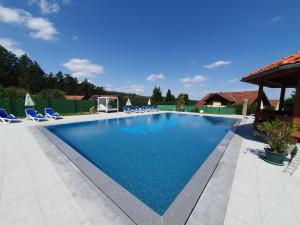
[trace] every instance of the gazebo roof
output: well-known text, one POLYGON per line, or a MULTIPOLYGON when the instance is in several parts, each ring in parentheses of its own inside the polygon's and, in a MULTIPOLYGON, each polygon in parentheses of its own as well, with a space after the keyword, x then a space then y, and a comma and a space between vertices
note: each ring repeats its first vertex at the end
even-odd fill
POLYGON ((272 63, 244 76, 241 81, 256 84, 258 84, 262 82, 264 86, 271 87, 271 88, 284 86, 289 87, 295 87, 297 83, 298 76, 300 75, 300 51, 292 54, 282 59, 272 63))

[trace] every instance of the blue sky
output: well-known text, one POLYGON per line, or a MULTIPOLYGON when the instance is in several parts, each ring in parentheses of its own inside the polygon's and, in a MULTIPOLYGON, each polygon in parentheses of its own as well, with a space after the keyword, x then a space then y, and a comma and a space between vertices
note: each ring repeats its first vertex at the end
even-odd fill
MULTIPOLYGON (((243 83, 239 81, 242 76, 278 59, 299 50, 300 22, 299 17, 300 1, 294 0, 280 1, 276 0, 270 1, 244 1, 238 0, 234 1, 164 0, 96 0, 0 0, 0 43, 17 54, 24 52, 28 53, 33 59, 38 61, 46 73, 61 71, 72 74, 81 80, 86 78, 98 85, 104 86, 109 90, 132 92, 144 95, 150 95, 154 85, 160 86, 164 94, 169 87, 176 96, 181 92, 188 93, 192 99, 199 99, 209 92, 224 91, 252 90, 258 87, 243 83)), ((278 98, 279 94, 278 90, 266 90, 270 98, 278 98)))

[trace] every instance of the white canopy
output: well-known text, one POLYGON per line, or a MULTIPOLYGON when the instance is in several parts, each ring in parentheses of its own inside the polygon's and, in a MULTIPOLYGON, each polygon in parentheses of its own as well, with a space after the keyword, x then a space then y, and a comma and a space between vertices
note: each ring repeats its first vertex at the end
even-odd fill
POLYGON ((130 100, 129 97, 126 103, 126 106, 131 106, 132 105, 130 100))
POLYGON ((29 93, 27 93, 25 99, 25 106, 34 106, 35 104, 31 97, 29 93))
POLYGON ((151 100, 149 98, 148 103, 148 105, 151 105, 151 100))
POLYGON ((105 111, 107 114, 107 112, 116 111, 118 112, 119 110, 119 100, 118 96, 99 96, 101 97, 97 97, 97 111, 105 111))

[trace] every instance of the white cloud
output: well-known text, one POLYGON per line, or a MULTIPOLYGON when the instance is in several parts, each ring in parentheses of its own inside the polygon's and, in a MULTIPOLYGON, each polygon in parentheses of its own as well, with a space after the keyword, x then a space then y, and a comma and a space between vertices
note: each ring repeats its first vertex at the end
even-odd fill
POLYGON ((72 3, 72 0, 62 0, 62 4, 64 5, 68 5, 72 3))
POLYGON ((9 51, 13 52, 16 56, 20 56, 24 54, 25 52, 25 51, 17 46, 18 44, 18 43, 8 38, 0 38, 0 45, 7 49, 9 51))
POLYGON ((63 66, 64 66, 71 71, 73 76, 76 77, 80 78, 83 77, 91 77, 104 73, 104 69, 101 65, 93 64, 88 60, 86 59, 71 58, 68 62, 63 64, 63 66))
POLYGON ((59 3, 58 5, 55 1, 41 0, 30 0, 29 3, 30 4, 35 4, 39 7, 42 14, 48 14, 57 13, 60 9, 59 3))
POLYGON ((30 34, 32 38, 40 39, 45 40, 53 40, 57 38, 58 33, 53 24, 45 18, 39 17, 34 17, 29 13, 21 9, 10 8, 4 7, 0 5, 0 21, 7 23, 11 23, 16 24, 23 25, 33 31, 30 34))
POLYGON ((213 63, 206 65, 202 66, 207 69, 212 69, 212 70, 222 66, 231 64, 233 62, 229 61, 220 60, 218 61, 217 61, 213 63))
POLYGON ((31 16, 31 14, 21 9, 17 9, 4 7, 0 5, 0 21, 7 23, 20 23, 18 24, 24 23, 27 19, 27 18, 31 16))
POLYGON ((104 87, 106 90, 111 90, 112 86, 109 84, 105 84, 104 87))
POLYGON ((123 91, 129 93, 134 93, 139 94, 144 93, 145 90, 143 85, 128 85, 130 86, 125 86, 121 89, 118 90, 123 91))
POLYGON ((164 80, 165 78, 164 74, 161 73, 157 74, 150 74, 147 78, 148 82, 149 81, 164 80))
POLYGON ((279 16, 277 16, 271 19, 271 23, 274 23, 279 21, 283 18, 279 16))
POLYGON ((207 79, 207 78, 201 75, 196 75, 192 77, 186 77, 181 79, 180 81, 183 83, 187 84, 187 83, 191 84, 194 83, 198 83, 202 82, 209 79, 207 79))
POLYGON ((78 36, 76 35, 74 35, 72 36, 73 40, 78 40, 78 36))
POLYGON ((58 33, 51 22, 50 22, 46 19, 40 17, 38 18, 31 18, 27 20, 26 25, 26 26, 34 31, 30 33, 31 37, 38 39, 49 40, 55 39, 54 36, 58 33))
POLYGON ((188 88, 192 86, 192 84, 188 83, 184 84, 184 87, 187 88, 188 88))
POLYGON ((237 81, 237 79, 235 78, 230 80, 229 79, 228 83, 233 83, 237 81))

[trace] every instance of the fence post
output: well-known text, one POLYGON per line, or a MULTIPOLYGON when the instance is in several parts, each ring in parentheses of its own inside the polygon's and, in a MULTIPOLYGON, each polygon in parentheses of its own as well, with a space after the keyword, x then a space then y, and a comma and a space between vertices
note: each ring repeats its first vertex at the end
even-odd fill
POLYGON ((74 109, 75 113, 78 113, 78 109, 77 100, 74 100, 74 109))

